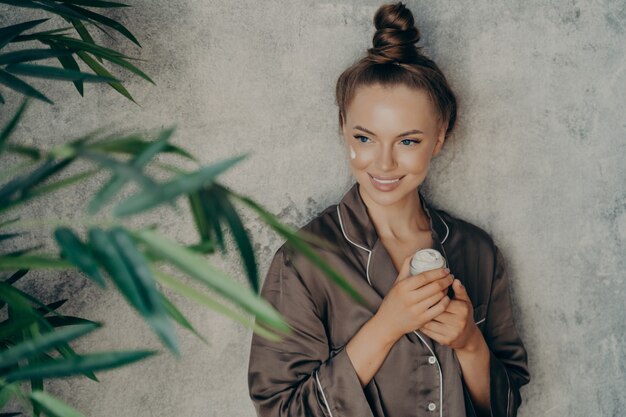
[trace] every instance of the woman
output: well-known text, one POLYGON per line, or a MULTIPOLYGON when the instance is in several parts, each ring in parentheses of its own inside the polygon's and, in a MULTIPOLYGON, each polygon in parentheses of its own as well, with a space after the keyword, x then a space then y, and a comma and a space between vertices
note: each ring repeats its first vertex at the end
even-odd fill
POLYGON ((456 117, 456 99, 440 69, 414 46, 420 38, 411 13, 401 2, 381 6, 374 17, 376 29, 373 46, 365 57, 341 74, 336 90, 340 127, 356 182, 338 204, 329 207, 302 228, 335 244, 340 251, 318 248, 320 256, 342 274, 367 301, 361 305, 325 277, 319 269, 284 244, 275 253, 260 293, 287 319, 294 331, 280 342, 272 342, 253 333, 248 372, 250 395, 259 416, 373 417, 444 416, 515 416, 522 401, 519 388, 530 381, 526 351, 513 322, 508 278, 501 253, 487 232, 428 203, 419 188, 426 176, 431 158, 437 155, 453 129, 456 117), (450 269, 440 268, 409 277, 409 259, 420 248, 434 248, 443 254, 450 269))

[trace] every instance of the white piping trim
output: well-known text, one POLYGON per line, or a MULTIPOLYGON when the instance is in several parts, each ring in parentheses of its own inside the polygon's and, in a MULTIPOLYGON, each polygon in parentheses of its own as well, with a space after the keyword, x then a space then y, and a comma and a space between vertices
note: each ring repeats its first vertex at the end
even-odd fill
POLYGON ((443 417, 442 407, 443 403, 443 378, 440 364, 437 357, 433 351, 430 347, 419 334, 416 330, 412 331, 416 334, 428 349, 431 353, 434 358, 435 358, 439 373, 440 381, 440 417, 443 417))
POLYGON ((322 387, 318 377, 318 369, 316 369, 314 375, 315 373, 315 376, 316 382, 321 392, 324 403, 330 417, 333 417, 329 405, 327 401, 322 387))
POLYGON ((507 377, 508 388, 507 397, 507 406, 506 411, 507 417, 510 415, 509 410, 510 397, 511 391, 510 386, 510 382, 509 378, 508 373, 505 368, 505 374, 507 377))
MULTIPOLYGON (((443 378, 441 368, 438 359, 433 351, 430 347, 421 336, 415 330, 414 332, 431 353, 431 355, 435 358, 438 369, 440 381, 440 417, 443 417, 442 407, 443 403, 443 378)), ((337 205, 337 212, 340 224, 341 229, 344 236, 349 242, 358 247, 368 252, 368 260, 366 268, 366 275, 370 286, 372 285, 369 276, 369 267, 371 255, 371 250, 357 244, 348 238, 344 228, 341 216, 339 209, 339 205, 337 205)), ((445 228, 448 228, 447 223, 445 228)), ((328 404, 326 404, 326 405, 328 409, 328 404)), ((446 234, 447 239, 448 234, 446 234)))
POLYGON ((475 324, 479 324, 486 320, 486 317, 476 322, 475 323, 475 324))
POLYGON ((441 242, 442 245, 448 237, 449 235, 449 228, 447 224, 440 215, 436 212, 435 213, 443 223, 446 227, 446 234, 442 241, 441 242))
POLYGON ((348 237, 345 231, 342 220, 339 210, 339 205, 336 206, 338 207, 336 207, 340 225, 343 234, 346 239, 347 240, 354 245, 368 252, 368 258, 366 268, 366 276, 369 284, 372 285, 369 275, 369 268, 371 256, 372 251, 362 246, 357 244, 348 238, 348 237))

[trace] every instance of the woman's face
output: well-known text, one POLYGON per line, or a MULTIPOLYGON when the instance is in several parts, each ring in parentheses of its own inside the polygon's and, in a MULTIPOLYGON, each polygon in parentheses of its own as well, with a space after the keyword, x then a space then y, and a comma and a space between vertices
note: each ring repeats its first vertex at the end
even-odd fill
POLYGON ((414 198, 416 188, 422 183, 426 176, 431 158, 438 154, 443 144, 446 126, 440 126, 436 111, 425 91, 410 89, 404 86, 391 87, 367 86, 358 89, 352 102, 346 110, 346 119, 342 129, 348 152, 351 170, 362 191, 379 205, 391 205, 408 198, 414 198), (392 183, 382 184, 376 181, 374 177, 382 179, 400 179, 392 183))

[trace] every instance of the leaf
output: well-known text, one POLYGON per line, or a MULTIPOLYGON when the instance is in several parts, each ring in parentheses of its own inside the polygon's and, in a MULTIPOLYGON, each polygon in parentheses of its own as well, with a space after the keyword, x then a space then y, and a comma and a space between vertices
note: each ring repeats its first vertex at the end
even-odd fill
POLYGON ((50 66, 31 64, 17 63, 5 67, 6 71, 11 73, 46 79, 52 79, 70 81, 80 80, 84 82, 116 82, 120 80, 113 77, 107 76, 96 75, 89 73, 71 70, 50 66))
POLYGON ((46 18, 21 23, 9 26, 0 28, 0 49, 4 48, 5 46, 21 33, 34 27, 50 19, 46 18))
MULTIPOLYGON (((89 148, 109 152, 114 152, 135 155, 143 151, 147 147, 151 145, 154 141, 143 140, 141 135, 137 134, 132 134, 128 136, 104 140, 92 143, 89 148)), ((161 152, 177 154, 178 155, 196 162, 199 160, 184 149, 175 145, 168 143, 163 148, 161 152)))
POLYGON ((213 186, 209 186, 202 189, 198 192, 200 203, 204 216, 208 221, 212 228, 212 229, 216 236, 217 242, 220 247, 222 255, 226 253, 226 248, 223 235, 221 222, 222 218, 222 213, 219 206, 216 202, 218 197, 212 192, 216 188, 213 186))
MULTIPOLYGON (((95 214, 101 207, 118 193, 127 182, 127 177, 114 173, 110 180, 99 190, 90 202, 88 206, 88 214, 95 214)), ((139 170, 140 170, 157 154, 162 151, 173 132, 173 127, 162 131, 159 138, 146 147, 128 163, 139 170)))
POLYGON ((151 189, 160 187, 153 179, 148 176, 141 170, 125 162, 121 162, 98 152, 94 152, 81 148, 76 152, 81 156, 87 159, 91 160, 116 173, 133 179, 140 185, 145 188, 151 189))
POLYGON ((28 175, 16 177, 4 185, 0 188, 0 211, 5 210, 4 204, 8 203, 11 197, 14 193, 19 192, 19 197, 14 201, 18 201, 26 195, 31 188, 62 170, 70 164, 74 159, 73 157, 55 161, 50 158, 28 175))
POLYGON ((130 7, 130 5, 122 3, 97 0, 59 0, 65 3, 78 4, 90 7, 99 8, 125 7, 130 7))
MULTIPOLYGON (((55 44, 49 44, 50 49, 53 50, 63 52, 69 52, 69 55, 64 55, 57 57, 58 61, 61 63, 62 67, 68 70, 80 71, 80 67, 74 58, 71 53, 76 52, 76 50, 71 49, 59 46, 55 44)), ((82 80, 74 80, 73 83, 80 95, 83 96, 84 94, 84 84, 82 80)))
POLYGON ((58 259, 49 255, 26 255, 22 256, 0 256, 0 270, 12 270, 24 268, 33 269, 69 269, 75 266, 73 264, 65 260, 58 259))
MULTIPOLYGON (((23 317, 28 317, 38 321, 41 327, 51 332, 54 328, 48 323, 47 318, 42 317, 30 304, 31 302, 45 309, 47 306, 34 297, 4 282, 0 281, 0 298, 8 303, 12 309, 18 312, 19 316, 12 318, 20 321, 23 317)), ((72 358, 77 356, 73 349, 67 343, 63 343, 55 349, 65 358, 72 358)), ((93 380, 98 381, 95 375, 90 371, 84 371, 84 375, 93 380)), ((56 316, 60 316, 60 314, 53 310, 49 311, 56 316)))
POLYGON ((2 130, 0 133, 0 155, 3 152, 5 145, 11 134, 17 125, 25 111, 29 102, 27 97, 22 102, 22 103, 13 116, 2 130))
POLYGON ((313 241, 321 247, 337 251, 336 246, 313 235, 302 230, 299 231, 292 228, 279 222, 276 217, 261 207, 260 205, 248 198, 229 191, 230 194, 235 196, 245 203, 258 213, 262 219, 281 235, 286 238, 288 245, 301 253, 330 278, 334 282, 357 302, 365 306, 365 301, 361 294, 356 291, 343 276, 328 265, 309 244, 306 240, 313 241))
POLYGON ((129 197, 118 205, 113 211, 114 216, 124 216, 137 213, 154 207, 164 202, 173 200, 182 194, 187 194, 191 193, 213 181, 215 177, 222 173, 241 160, 249 155, 244 154, 223 160, 208 166, 205 166, 194 172, 187 174, 180 175, 169 181, 161 184, 157 188, 145 189, 129 197))
POLYGON ((257 268, 254 251, 249 236, 242 223, 236 210, 229 200, 227 195, 221 186, 216 185, 216 196, 215 203, 220 207, 222 215, 227 221, 239 249, 247 273, 248 279, 254 292, 258 294, 260 290, 258 276, 257 268))
POLYGON ((74 408, 41 390, 33 390, 29 395, 33 403, 37 404, 47 415, 54 417, 85 417, 84 415, 74 408))
POLYGON ((147 308, 144 305, 135 281, 131 275, 109 233, 97 227, 88 229, 89 240, 89 244, 93 250, 95 255, 98 260, 104 267, 110 277, 122 295, 124 296, 131 306, 141 313, 147 308))
POLYGON ((44 101, 53 105, 53 101, 27 83, 20 79, 7 72, 0 68, 0 83, 12 89, 29 97, 32 97, 44 101))
POLYGON ((212 299, 206 295, 155 268, 153 268, 154 275, 160 283, 167 286, 183 296, 215 311, 239 323, 270 340, 277 341, 281 340, 281 336, 267 330, 256 323, 254 319, 251 320, 244 315, 212 299))
POLYGON ((6 53, 0 55, 0 64, 6 65, 37 60, 48 59, 50 58, 71 55, 73 51, 67 50, 53 50, 42 48, 38 48, 36 49, 31 49, 19 50, 6 53))
POLYGON ((205 344, 209 344, 206 338, 198 332, 188 320, 180 311, 163 293, 159 292, 159 295, 162 303, 168 315, 181 326, 189 330, 205 343, 205 344))
POLYGON ((89 170, 51 183, 33 188, 28 192, 23 194, 22 197, 4 205, 0 210, 0 211, 5 211, 15 206, 31 199, 39 197, 46 194, 79 182, 95 174, 99 173, 99 170, 95 169, 93 170, 89 170))
POLYGON ((289 326, 275 309, 265 300, 260 298, 247 287, 240 284, 218 269, 207 263, 202 256, 155 232, 148 229, 143 229, 132 234, 142 241, 150 250, 169 262, 183 272, 227 298, 251 313, 256 314, 258 318, 279 331, 289 331, 289 326))
POLYGON ((8 373, 4 375, 5 382, 10 383, 35 377, 42 378, 56 378, 75 375, 87 371, 94 371, 119 367, 134 362, 141 360, 158 352, 155 351, 143 350, 133 351, 103 352, 79 355, 73 357, 50 361, 30 366, 26 366, 8 373))
POLYGON ((63 342, 68 342, 96 329, 102 325, 98 324, 90 324, 71 325, 59 330, 42 334, 33 339, 26 340, 6 350, 0 351, 0 368, 5 368, 23 359, 31 357, 48 350, 53 347, 58 345, 63 342))
MULTIPOLYGON (((80 50, 77 54, 96 74, 103 76, 112 77, 111 73, 99 63, 85 52, 80 50)), ((125 97, 136 103, 134 99, 131 95, 122 84, 121 82, 109 82, 109 85, 125 97)))
POLYGON ((62 251, 62 255, 76 266, 79 270, 83 272, 99 286, 106 289, 106 282, 99 269, 98 263, 94 257, 88 245, 85 245, 75 233, 70 228, 64 227, 59 227, 54 232, 54 236, 58 244, 62 251))
POLYGON ((180 351, 177 339, 170 318, 161 302, 162 300, 157 289, 153 275, 147 262, 143 255, 136 247, 134 242, 128 233, 124 228, 118 226, 111 229, 109 233, 113 242, 117 247, 135 283, 144 308, 141 312, 143 316, 161 340, 176 356, 180 357, 180 351))
POLYGON ((126 27, 120 23, 103 15, 96 13, 84 8, 74 5, 67 4, 67 8, 68 8, 88 18, 89 20, 99 22, 105 25, 110 27, 126 37, 127 38, 140 47, 142 47, 138 41, 126 27))

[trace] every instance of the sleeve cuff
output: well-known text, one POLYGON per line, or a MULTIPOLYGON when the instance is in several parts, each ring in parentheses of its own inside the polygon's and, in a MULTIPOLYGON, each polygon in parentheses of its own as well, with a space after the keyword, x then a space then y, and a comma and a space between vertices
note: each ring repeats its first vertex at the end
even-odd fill
POLYGON ((323 406, 330 417, 353 416, 374 417, 357 374, 344 346, 333 356, 326 361, 316 370, 314 375, 323 406))

